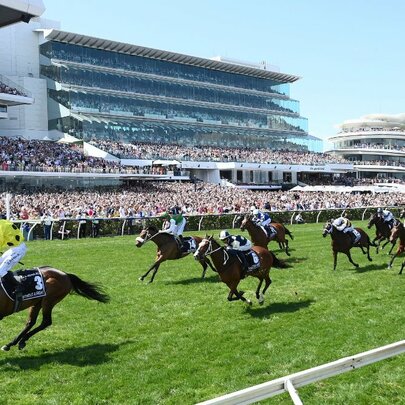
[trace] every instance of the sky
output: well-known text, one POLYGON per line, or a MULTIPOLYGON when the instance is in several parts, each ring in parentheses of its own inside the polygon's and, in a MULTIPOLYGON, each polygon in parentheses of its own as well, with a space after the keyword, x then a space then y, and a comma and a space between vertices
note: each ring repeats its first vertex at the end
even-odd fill
POLYGON ((46 10, 42 17, 61 22, 61 30, 206 58, 218 56, 254 63, 266 62, 279 67, 281 72, 296 75, 302 78, 291 85, 290 97, 300 101, 300 114, 308 119, 309 134, 325 139, 337 133, 339 124, 344 121, 375 113, 396 114, 405 113, 405 82, 403 75, 405 68, 405 1, 401 0, 221 0, 114 0, 43 0, 46 10))

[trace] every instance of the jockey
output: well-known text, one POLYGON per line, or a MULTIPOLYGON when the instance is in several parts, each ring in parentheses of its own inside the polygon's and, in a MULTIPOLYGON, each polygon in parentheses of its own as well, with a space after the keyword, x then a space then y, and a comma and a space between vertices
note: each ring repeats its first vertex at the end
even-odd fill
POLYGON ((256 209, 252 211, 253 217, 253 221, 258 225, 263 227, 269 231, 266 232, 270 231, 270 234, 267 235, 271 238, 272 238, 277 234, 277 230, 271 225, 272 219, 268 213, 266 212, 262 212, 258 209, 256 209))
POLYGON ((174 235, 175 237, 179 237, 181 242, 182 238, 182 235, 186 224, 186 220, 181 213, 179 214, 170 215, 168 212, 165 212, 161 214, 161 218, 166 219, 166 223, 163 224, 164 228, 163 232, 170 233, 174 235))
POLYGON ((334 220, 333 219, 332 225, 339 231, 346 233, 350 232, 353 243, 357 243, 361 236, 358 231, 354 229, 351 223, 348 218, 342 216, 338 218, 334 220))
POLYGON ((383 219, 384 223, 387 223, 390 229, 392 229, 395 218, 391 211, 390 211, 386 209, 378 208, 377 211, 378 216, 383 219))
POLYGON ((254 221, 259 225, 262 226, 268 226, 272 221, 271 217, 270 216, 267 212, 262 212, 258 209, 256 209, 252 211, 254 221))
POLYGON ((9 220, 0 220, 0 248, 6 249, 0 258, 0 278, 10 281, 16 288, 17 292, 21 286, 17 280, 10 271, 14 265, 18 264, 19 262, 25 255, 27 250, 23 235, 19 228, 9 220))
POLYGON ((248 251, 252 248, 252 242, 248 239, 243 236, 239 235, 231 235, 227 230, 223 230, 220 232, 219 239, 224 242, 228 245, 226 246, 227 250, 232 250, 236 251, 236 253, 241 259, 244 262, 242 263, 244 270, 248 271, 248 265, 246 257, 244 253, 248 251), (239 252, 241 254, 237 254, 239 252))

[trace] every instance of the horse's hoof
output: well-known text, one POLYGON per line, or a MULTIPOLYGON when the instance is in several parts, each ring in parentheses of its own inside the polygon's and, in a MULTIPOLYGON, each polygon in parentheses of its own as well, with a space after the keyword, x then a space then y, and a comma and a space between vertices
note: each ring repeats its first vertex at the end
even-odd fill
POLYGON ((249 306, 252 306, 252 301, 250 300, 246 300, 246 301, 249 306))
POLYGON ((139 277, 139 279, 137 280, 143 281, 144 280, 143 277, 139 277))
POLYGON ((7 345, 5 345, 1 347, 1 350, 4 351, 9 351, 10 349, 11 348, 7 345))
POLYGON ((356 264, 355 267, 358 268, 359 266, 359 264, 356 264))
POLYGON ((18 345, 18 349, 21 350, 25 348, 26 344, 25 342, 21 341, 20 341, 18 345))

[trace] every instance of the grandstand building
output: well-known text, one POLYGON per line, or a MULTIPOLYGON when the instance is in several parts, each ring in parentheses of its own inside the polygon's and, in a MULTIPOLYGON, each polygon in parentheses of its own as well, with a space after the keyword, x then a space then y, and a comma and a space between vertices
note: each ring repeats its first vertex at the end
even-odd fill
MULTIPOLYGON (((290 85, 299 80, 298 76, 279 72, 276 68, 260 64, 254 65, 234 60, 208 59, 61 31, 57 22, 36 18, 28 24, 17 24, 0 30, 0 73, 21 84, 36 102, 28 108, 22 105, 11 110, 7 120, 0 121, 0 136, 20 136, 26 139, 70 140, 82 142, 86 154, 112 160, 121 160, 121 164, 143 166, 155 163, 141 159, 120 159, 95 146, 94 142, 110 141, 124 143, 148 143, 192 147, 217 147, 320 152, 323 148, 321 139, 309 135, 307 121, 299 112, 299 102, 290 97, 290 85)), ((233 183, 251 184, 293 184, 315 175, 325 176, 345 172, 353 166, 342 164, 276 164, 270 159, 260 164, 249 162, 198 162, 185 159, 176 163, 183 178, 196 178, 217 183, 223 180, 233 183)))
POLYGON ((374 114, 367 115, 359 119, 346 121, 340 125, 340 132, 328 140, 333 143, 333 148, 327 152, 344 158, 353 162, 356 178, 363 179, 403 180, 405 176, 405 114, 392 115, 386 114, 374 114))

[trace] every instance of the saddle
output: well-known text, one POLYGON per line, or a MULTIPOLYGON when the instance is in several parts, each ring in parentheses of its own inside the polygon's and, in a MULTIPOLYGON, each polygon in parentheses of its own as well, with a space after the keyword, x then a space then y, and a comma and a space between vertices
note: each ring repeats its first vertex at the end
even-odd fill
POLYGON ((192 237, 183 237, 182 240, 182 245, 178 247, 180 247, 181 253, 194 253, 197 249, 197 245, 195 239, 192 237))
POLYGON ((277 230, 272 225, 269 225, 265 226, 261 226, 261 227, 264 231, 268 238, 275 237, 273 236, 277 235, 277 230))
POLYGON ((242 278, 255 272, 260 266, 260 259, 258 255, 252 250, 246 251, 246 252, 238 250, 232 249, 228 249, 228 252, 232 255, 236 256, 242 265, 242 278))
MULTIPOLYGON (((37 267, 30 269, 26 269, 18 270, 12 273, 14 277, 21 280, 20 285, 22 289, 18 292, 22 295, 21 300, 24 301, 45 296, 46 295, 45 284, 42 274, 37 267)), ((7 279, 4 276, 1 280, 1 285, 6 294, 11 300, 16 301, 16 284, 7 279)))

